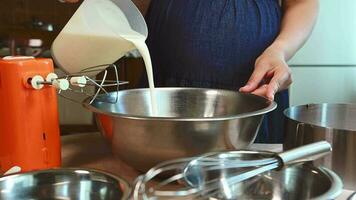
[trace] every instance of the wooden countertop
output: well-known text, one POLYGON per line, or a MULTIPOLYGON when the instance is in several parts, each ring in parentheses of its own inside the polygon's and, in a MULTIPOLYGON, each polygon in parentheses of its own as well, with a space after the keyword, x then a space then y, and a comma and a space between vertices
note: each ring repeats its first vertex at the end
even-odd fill
POLYGON ((111 153, 110 144, 106 142, 102 136, 98 133, 90 133, 86 134, 80 134, 64 136, 62 138, 62 167, 79 167, 97 169, 109 172, 113 174, 121 177, 125 179, 131 183, 140 173, 129 166, 116 157, 111 153))
MULTIPOLYGON (((106 142, 104 138, 98 133, 90 133, 86 134, 80 134, 64 136, 62 138, 62 167, 79 167, 96 169, 106 171, 123 178, 132 183, 135 179, 140 173, 129 166, 111 153, 110 144, 106 142)), ((277 152, 282 151, 282 144, 253 144, 251 148, 257 150, 264 150, 273 151, 277 152)), ((344 191, 343 194, 336 200, 356 200, 356 197, 349 199, 347 198, 354 192, 350 191, 344 191)))

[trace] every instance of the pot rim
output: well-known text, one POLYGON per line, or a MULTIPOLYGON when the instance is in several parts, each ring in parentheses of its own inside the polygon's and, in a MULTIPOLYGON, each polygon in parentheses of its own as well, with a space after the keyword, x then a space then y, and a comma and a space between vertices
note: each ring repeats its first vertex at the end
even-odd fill
MULTIPOLYGON (((118 113, 110 112, 101 110, 95 107, 89 103, 92 98, 88 98, 83 101, 82 105, 89 110, 97 114, 101 114, 108 115, 114 117, 127 118, 125 119, 143 120, 172 121, 189 121, 193 122, 206 121, 224 121, 237 119, 257 116, 259 115, 263 115, 272 111, 277 108, 277 104, 275 101, 271 101, 263 97, 252 94, 239 93, 247 96, 251 96, 256 97, 266 100, 268 106, 262 109, 251 112, 233 115, 229 115, 216 117, 199 117, 195 118, 191 117, 168 117, 150 116, 134 115, 118 113)), ((181 87, 157 87, 154 89, 163 90, 204 90, 208 91, 210 90, 224 92, 236 92, 231 90, 215 89, 203 88, 181 87)), ((138 89, 122 90, 118 92, 139 91, 148 90, 148 88, 140 88, 138 89)))
POLYGON ((336 128, 329 126, 322 126, 322 125, 310 122, 298 120, 294 118, 293 118, 287 113, 292 109, 300 109, 304 107, 314 106, 319 107, 328 106, 326 105, 339 106, 352 106, 356 108, 356 103, 319 103, 321 104, 316 103, 312 103, 310 104, 306 104, 293 106, 288 108, 283 111, 283 115, 289 120, 293 121, 301 125, 307 125, 318 128, 323 129, 331 130, 336 131, 355 132, 356 132, 356 129, 342 128, 336 128))

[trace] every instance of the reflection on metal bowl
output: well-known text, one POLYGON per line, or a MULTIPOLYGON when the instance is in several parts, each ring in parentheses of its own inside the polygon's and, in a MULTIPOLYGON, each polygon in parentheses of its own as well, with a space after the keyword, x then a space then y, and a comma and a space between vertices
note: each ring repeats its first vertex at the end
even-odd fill
POLYGON ((32 199, 75 199, 98 200, 110 199, 121 200, 125 200, 129 198, 130 194, 130 188, 128 183, 122 179, 101 171, 82 169, 55 169, 51 170, 46 170, 14 175, 6 176, 0 178, 0 200, 7 200, 32 199))
POLYGON ((276 199, 281 200, 285 199, 292 200, 310 199, 315 200, 319 200, 334 199, 341 194, 343 185, 341 179, 333 172, 323 167, 317 168, 305 165, 306 166, 301 166, 289 167, 280 171, 273 171, 261 175, 248 181, 243 184, 238 184, 231 188, 223 191, 223 197, 231 197, 229 198, 220 198, 223 199, 253 199, 274 200, 276 199))
POLYGON ((333 149, 332 154, 326 157, 316 164, 321 164, 337 173, 343 180, 346 189, 356 190, 356 138, 356 104, 310 104, 288 108, 284 113, 286 117, 286 133, 284 145, 285 150, 322 140, 326 140, 331 144, 333 149))
POLYGON ((156 88, 155 93, 158 103, 158 116, 153 116, 150 110, 150 89, 138 89, 121 91, 99 96, 90 106, 86 100, 83 104, 89 109, 94 112, 102 133, 110 138, 114 153, 127 163, 139 170, 144 171, 163 161, 181 157, 188 157, 212 151, 241 148, 246 148, 254 141, 264 114, 276 109, 276 103, 254 95, 238 93, 234 91, 192 88, 156 88), (109 99, 115 99, 118 93, 118 99, 117 104, 103 103, 109 99))
MULTIPOLYGON (((272 200, 288 200, 295 200, 308 199, 319 200, 334 199, 341 194, 343 187, 341 179, 332 171, 322 167, 314 167, 310 162, 308 163, 287 167, 281 170, 273 170, 242 182, 232 186, 224 183, 227 178, 240 173, 240 170, 247 170, 242 168, 236 169, 227 169, 218 171, 210 171, 199 176, 204 177, 204 181, 214 180, 212 179, 220 178, 221 182, 221 189, 214 199, 240 199, 247 200, 251 199, 272 200)), ((268 152, 246 151, 232 151, 225 154, 219 154, 220 158, 226 159, 239 157, 242 160, 252 160, 268 158, 276 154, 268 152)), ((208 157, 214 158, 218 154, 211 153, 208 157)))

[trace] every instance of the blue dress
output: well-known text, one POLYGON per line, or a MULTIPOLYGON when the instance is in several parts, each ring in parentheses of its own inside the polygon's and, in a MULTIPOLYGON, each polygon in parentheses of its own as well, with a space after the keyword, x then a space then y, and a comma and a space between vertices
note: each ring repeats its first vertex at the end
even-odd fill
MULTIPOLYGON (((280 30, 281 10, 277 0, 151 0, 151 4, 146 17, 149 33, 147 43, 151 54, 156 85, 162 87, 198 87, 236 90, 245 85, 253 70, 256 58, 273 42, 280 30)), ((275 99, 278 104, 278 109, 266 116, 255 142, 279 143, 283 142, 283 110, 288 107, 288 93, 285 91, 278 94, 275 99)))

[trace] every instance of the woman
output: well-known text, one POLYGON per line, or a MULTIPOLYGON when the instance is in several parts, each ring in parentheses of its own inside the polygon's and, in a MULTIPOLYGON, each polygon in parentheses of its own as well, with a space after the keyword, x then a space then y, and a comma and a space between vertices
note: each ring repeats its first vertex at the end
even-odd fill
MULTIPOLYGON (((156 86, 165 86, 199 87, 229 89, 263 96, 278 103, 278 108, 266 116, 260 131, 255 142, 278 143, 283 143, 283 110, 288 107, 288 93, 286 89, 292 82, 290 69, 286 63, 304 43, 311 32, 316 20, 318 11, 318 0, 284 0, 280 2, 276 0, 151 0, 146 16, 149 33, 147 43, 151 54, 156 86)), ((135 0, 140 4, 144 3, 148 5, 149 1, 135 0)))

